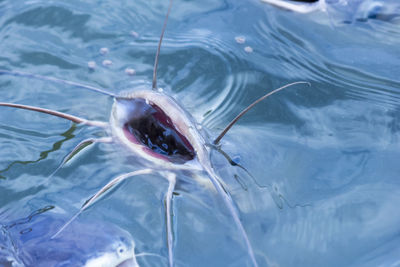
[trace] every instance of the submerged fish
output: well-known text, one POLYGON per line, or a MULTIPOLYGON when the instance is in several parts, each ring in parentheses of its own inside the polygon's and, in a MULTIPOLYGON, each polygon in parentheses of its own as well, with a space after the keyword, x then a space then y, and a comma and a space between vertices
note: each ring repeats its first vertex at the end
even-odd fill
POLYGON ((335 21, 341 21, 347 23, 352 22, 356 20, 361 21, 365 21, 370 19, 374 19, 384 21, 393 21, 400 18, 400 1, 396 0, 307 0, 309 1, 301 0, 260 0, 266 3, 289 10, 300 13, 322 12, 326 12, 329 18, 335 21))
POLYGON ((11 222, 1 226, 0 241, 0 266, 8 266, 12 267, 27 266, 75 266, 98 267, 103 266, 134 267, 138 267, 135 255, 135 244, 130 234, 126 231, 119 228, 114 225, 96 222, 84 222, 80 221, 73 224, 56 239, 51 239, 51 235, 64 223, 65 219, 53 213, 43 214, 36 216, 43 212, 36 212, 28 217, 11 222))

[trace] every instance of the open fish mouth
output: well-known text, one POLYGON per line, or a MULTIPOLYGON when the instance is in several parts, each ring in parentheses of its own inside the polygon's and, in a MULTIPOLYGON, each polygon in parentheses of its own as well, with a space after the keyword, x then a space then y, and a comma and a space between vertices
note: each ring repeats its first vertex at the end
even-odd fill
POLYGON ((197 162, 208 158, 208 154, 204 145, 206 140, 197 129, 196 124, 190 114, 184 111, 176 101, 167 95, 163 93, 150 90, 136 90, 126 94, 122 94, 114 99, 110 120, 110 128, 114 137, 134 153, 139 155, 153 165, 161 166, 168 169, 180 169, 203 170, 197 162))
POLYGON ((159 158, 178 164, 182 164, 195 158, 195 152, 193 147, 185 136, 179 132, 172 120, 159 106, 154 103, 151 103, 142 98, 133 98, 135 99, 123 100, 118 101, 127 101, 131 105, 131 109, 132 114, 127 122, 124 123, 123 130, 125 137, 133 143, 140 144, 148 148, 147 152, 158 158, 159 158))

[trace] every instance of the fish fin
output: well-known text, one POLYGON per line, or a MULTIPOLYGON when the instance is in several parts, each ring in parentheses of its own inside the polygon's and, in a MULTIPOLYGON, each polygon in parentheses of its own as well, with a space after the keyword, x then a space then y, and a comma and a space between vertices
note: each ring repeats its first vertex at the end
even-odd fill
POLYGON ((56 173, 69 161, 81 151, 88 146, 94 143, 110 143, 112 142, 112 138, 110 137, 106 137, 102 138, 90 138, 82 141, 66 156, 60 165, 49 177, 51 177, 56 173))
POLYGON ((257 104, 271 95, 284 89, 291 86, 298 84, 307 84, 310 86, 312 85, 308 82, 303 81, 299 81, 297 82, 289 83, 266 94, 255 101, 239 113, 224 129, 220 134, 214 141, 212 144, 217 145, 223 137, 230 129, 240 118, 257 104))
POLYGON ((0 69, 0 75, 8 75, 17 76, 36 79, 54 82, 60 84, 68 85, 93 91, 96 92, 106 95, 114 97, 116 97, 116 95, 103 89, 102 89, 88 85, 83 84, 76 82, 61 79, 53 77, 35 74, 31 73, 16 71, 11 71, 3 69, 0 69))
POLYGON ((96 201, 105 193, 112 188, 121 182, 128 178, 140 175, 149 174, 155 172, 151 169, 144 169, 140 170, 127 173, 120 175, 113 179, 108 183, 104 186, 85 202, 77 213, 60 228, 51 238, 52 239, 56 238, 66 227, 70 224, 85 210, 89 207, 96 201))
POLYGON ((90 138, 82 141, 65 157, 61 165, 62 166, 64 165, 82 150, 86 147, 94 143, 110 143, 112 142, 112 138, 110 137, 107 137, 103 138, 90 138))

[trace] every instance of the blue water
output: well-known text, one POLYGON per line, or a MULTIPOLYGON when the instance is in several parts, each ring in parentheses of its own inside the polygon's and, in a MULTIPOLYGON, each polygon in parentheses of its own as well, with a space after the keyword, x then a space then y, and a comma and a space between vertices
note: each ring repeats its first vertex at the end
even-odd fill
MULTIPOLYGON (((240 120, 222 141, 222 149, 249 171, 250 175, 238 167, 231 166, 220 153, 212 150, 211 159, 218 174, 225 182, 237 206, 260 266, 395 266, 400 264, 400 164, 400 20, 350 19, 321 12, 303 15, 285 11, 254 0, 214 0, 192 1, 175 0, 161 52, 158 76, 158 85, 179 101, 207 131, 211 140, 240 111, 261 95, 286 83, 302 80, 310 82, 311 86, 296 86, 278 93, 259 105, 240 120), (243 44, 235 40, 242 36, 243 44)), ((142 85, 150 86, 155 52, 168 1, 40 1, 2 0, 0 4, 0 68, 47 75, 101 87, 115 93, 142 85), (131 76, 124 73, 128 67, 137 73, 131 76), (90 61, 97 63, 93 71, 87 67, 90 61), (100 54, 100 48, 108 48, 109 54, 100 54), (103 60, 110 60, 113 65, 103 66, 103 60)), ((53 213, 66 221, 75 214, 87 199, 109 181, 120 174, 142 168, 119 144, 99 144, 87 149, 53 176, 49 177, 71 150, 83 139, 106 136, 104 132, 96 128, 72 124, 65 120, 27 111, 0 107, 0 223, 7 225, 49 205, 56 206, 46 214, 53 213)), ((173 202, 176 266, 251 266, 242 238, 218 195, 209 187, 190 181, 190 177, 180 177, 173 202)), ((94 224, 110 223, 129 232, 136 244, 136 252, 152 252, 165 257, 142 257, 137 259, 141 266, 165 266, 168 254, 163 199, 169 183, 157 175, 146 175, 125 182, 81 215, 77 223, 94 224)), ((42 81, 2 75, 0 79, 0 101, 35 105, 97 120, 108 121, 113 99, 92 92, 42 81)))

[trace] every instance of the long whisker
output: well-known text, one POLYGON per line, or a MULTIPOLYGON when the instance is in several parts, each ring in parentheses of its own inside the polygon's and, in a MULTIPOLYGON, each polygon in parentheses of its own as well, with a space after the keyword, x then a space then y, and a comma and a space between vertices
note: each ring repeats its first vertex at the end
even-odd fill
POLYGON ((240 118, 257 104, 271 95, 284 89, 291 86, 298 84, 307 84, 310 86, 312 85, 308 82, 302 81, 297 81, 299 82, 294 82, 283 86, 272 91, 261 97, 251 104, 236 116, 226 127, 214 141, 212 144, 217 145, 223 137, 230 129, 240 118))
POLYGON ((173 1, 174 0, 170 0, 169 6, 168 9, 164 22, 161 35, 160 36, 160 37, 156 54, 153 72, 153 79, 152 88, 153 90, 157 90, 157 69, 158 65, 159 57, 160 50, 164 34, 167 24, 168 19, 171 9, 173 1))
POLYGON ((90 206, 105 193, 113 187, 129 177, 140 175, 153 173, 154 171, 151 169, 142 169, 144 170, 140 170, 123 174, 115 178, 108 183, 104 186, 89 199, 89 200, 85 202, 81 208, 71 219, 60 228, 51 238, 52 239, 56 238, 66 227, 70 224, 85 210, 90 206))
POLYGON ((79 83, 48 76, 46 76, 35 74, 25 72, 15 71, 10 71, 2 69, 0 69, 0 74, 12 75, 13 76, 18 76, 37 79, 54 82, 56 83, 68 85, 80 88, 86 89, 106 95, 113 97, 116 97, 116 95, 112 93, 102 89, 88 85, 86 85, 79 83))
POLYGON ((210 179, 214 186, 217 191, 222 198, 230 213, 232 217, 234 222, 238 228, 245 242, 247 249, 249 255, 251 260, 254 267, 258 267, 258 265, 251 245, 246 232, 240 220, 239 215, 239 214, 229 193, 224 187, 221 182, 219 178, 216 174, 211 167, 204 166, 208 174, 210 179))
POLYGON ((65 113, 60 112, 48 109, 33 106, 18 104, 4 102, 0 102, 0 106, 3 106, 16 108, 29 110, 39 112, 66 119, 79 124, 80 123, 93 126, 104 128, 108 127, 108 123, 100 121, 93 121, 82 118, 65 113))
MULTIPOLYGON (((259 188, 268 188, 268 186, 262 185, 258 182, 255 178, 245 167, 240 164, 239 164, 232 160, 232 159, 221 147, 215 146, 214 146, 217 151, 226 158, 227 161, 233 166, 235 166, 241 168, 254 182, 259 188)), ((238 180, 239 183, 243 186, 238 180)), ((247 190, 246 188, 245 190, 247 190)))
POLYGON ((174 188, 175 190, 176 178, 176 174, 174 173, 167 173, 166 178, 168 180, 169 184, 167 193, 165 197, 166 212, 167 228, 167 240, 169 259, 169 267, 173 267, 174 263, 173 252, 173 239, 172 222, 171 205, 173 193, 174 188))

